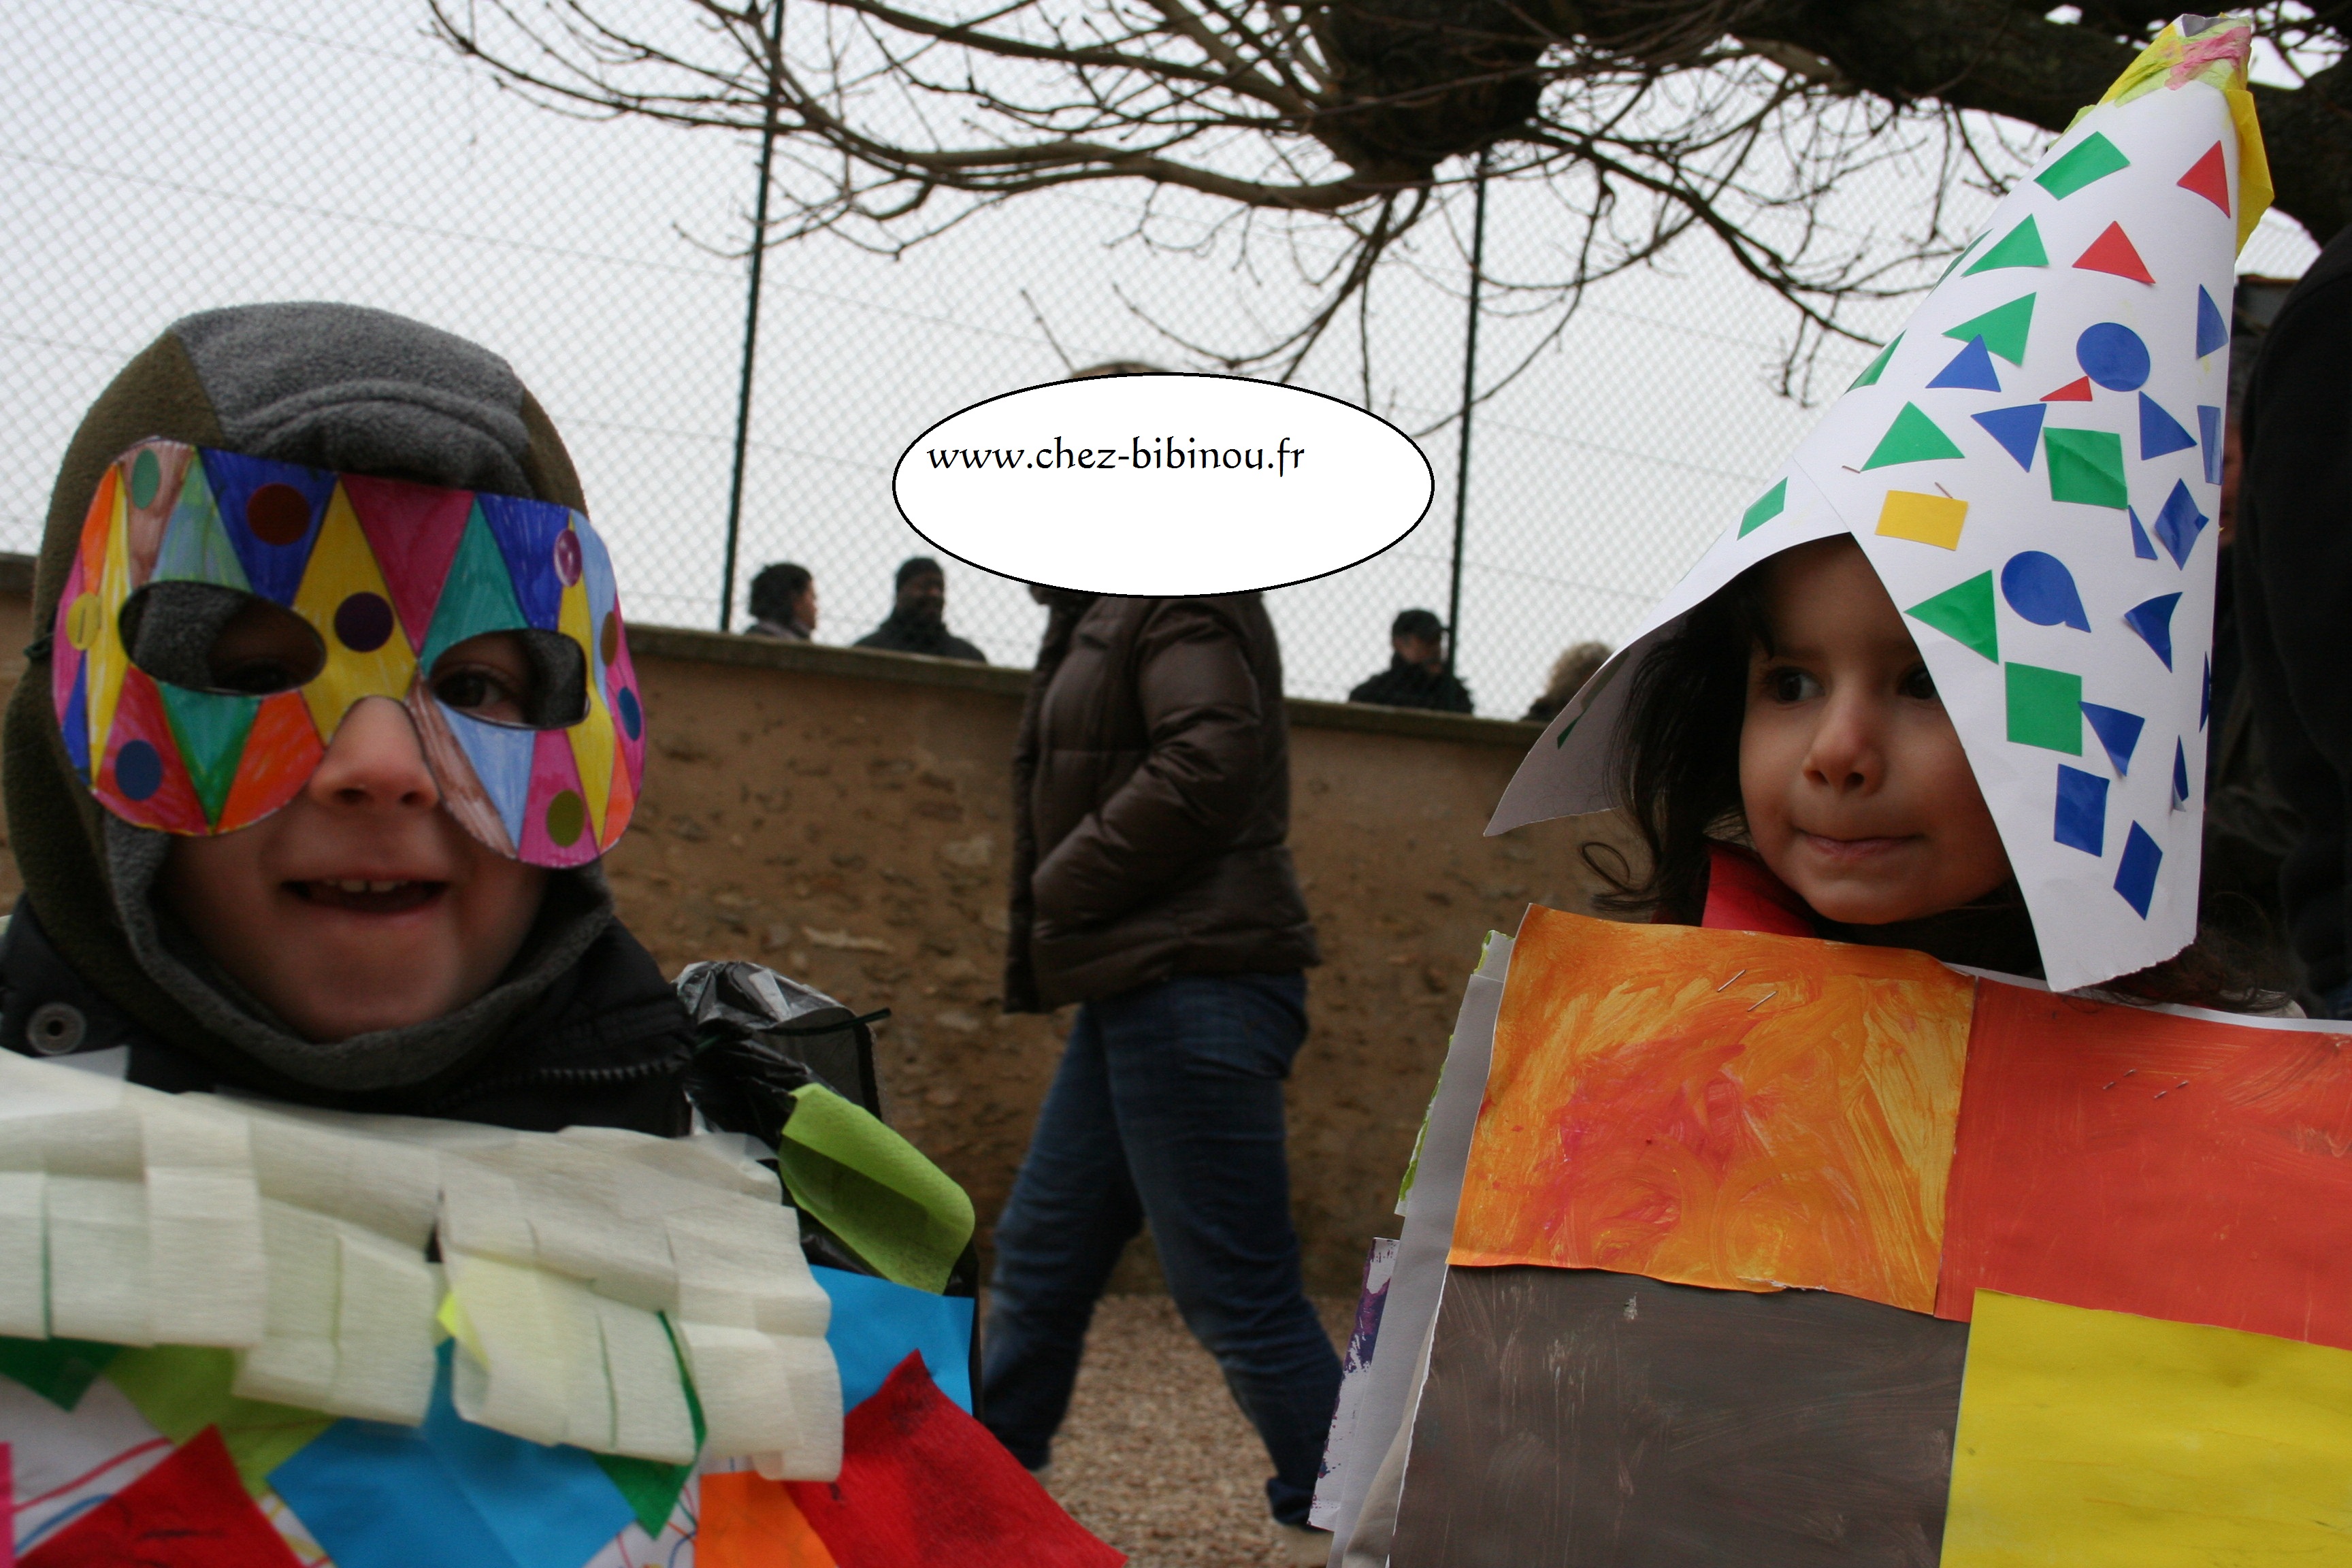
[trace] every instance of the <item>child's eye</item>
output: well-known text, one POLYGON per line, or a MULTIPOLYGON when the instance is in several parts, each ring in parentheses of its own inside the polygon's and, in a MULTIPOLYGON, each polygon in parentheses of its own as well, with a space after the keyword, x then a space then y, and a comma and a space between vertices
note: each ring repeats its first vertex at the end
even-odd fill
POLYGON ((1822 695, 1822 689, 1818 679, 1807 671, 1793 667, 1780 667, 1766 671, 1764 678, 1766 690, 1773 700, 1783 703, 1793 703, 1810 700, 1822 695))
POLYGON ((1931 674, 1923 664, 1915 667, 1906 674, 1898 689, 1902 696, 1912 699, 1931 701, 1939 700, 1938 693, 1931 674))
POLYGON ((461 666, 453 669, 436 670, 432 684, 433 694, 443 704, 480 720, 513 724, 524 721, 522 698, 499 672, 478 666, 461 666))

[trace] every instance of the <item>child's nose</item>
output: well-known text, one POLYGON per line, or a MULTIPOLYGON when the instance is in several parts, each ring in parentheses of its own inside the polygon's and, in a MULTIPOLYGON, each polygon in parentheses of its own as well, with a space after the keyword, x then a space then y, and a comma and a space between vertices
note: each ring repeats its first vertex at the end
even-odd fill
POLYGON ((361 700, 349 710, 307 789, 322 804, 394 807, 428 810, 439 805, 437 787, 428 768, 413 721, 404 709, 389 698, 373 697, 361 700))
POLYGON ((1884 773, 1884 758, 1874 706, 1858 697, 1834 696, 1827 704, 1807 760, 1807 773, 1816 783, 1840 794, 1863 793, 1875 787, 1884 773))

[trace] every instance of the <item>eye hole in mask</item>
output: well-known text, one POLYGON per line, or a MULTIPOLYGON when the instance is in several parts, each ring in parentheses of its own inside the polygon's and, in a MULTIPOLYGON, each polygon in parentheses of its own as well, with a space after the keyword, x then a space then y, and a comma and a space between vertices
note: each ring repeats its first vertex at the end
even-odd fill
POLYGON ((428 689, 443 705, 486 723, 536 730, 562 730, 580 722, 587 714, 586 662, 577 643, 558 634, 534 628, 483 633, 447 648, 436 660, 426 680, 428 689))

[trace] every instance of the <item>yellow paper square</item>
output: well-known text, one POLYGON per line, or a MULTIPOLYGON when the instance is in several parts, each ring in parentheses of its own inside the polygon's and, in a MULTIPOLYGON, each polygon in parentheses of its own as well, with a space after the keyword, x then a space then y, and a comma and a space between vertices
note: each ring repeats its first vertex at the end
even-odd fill
POLYGON ((1885 497, 1875 531, 1878 535, 1906 539, 1955 551, 1961 536, 1969 502, 1946 496, 1891 489, 1885 497))
POLYGON ((2230 1330, 2088 1310, 1979 1290, 1968 1352, 1941 1568, 2208 1568, 2226 1564, 2352 1562, 2352 1352, 2230 1330))

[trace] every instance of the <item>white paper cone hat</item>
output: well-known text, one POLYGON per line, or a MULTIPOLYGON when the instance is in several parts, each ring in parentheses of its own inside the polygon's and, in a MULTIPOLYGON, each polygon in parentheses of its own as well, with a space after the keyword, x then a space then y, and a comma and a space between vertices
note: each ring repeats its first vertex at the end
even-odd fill
POLYGON ((2196 923, 2230 309, 2235 253, 2268 203, 2271 186, 2244 72, 2252 29, 2242 20, 2184 16, 2165 31, 2007 198, 1896 337, 1831 409, 1775 479, 1550 726, 1512 779, 1487 832, 1611 805, 1612 745, 1634 668, 1696 606, 1743 572, 1790 546, 1844 532, 1856 538, 1913 631, 1993 815, 2032 918, 2050 984, 2062 990, 2088 985, 2161 962, 2194 938, 2196 923))

